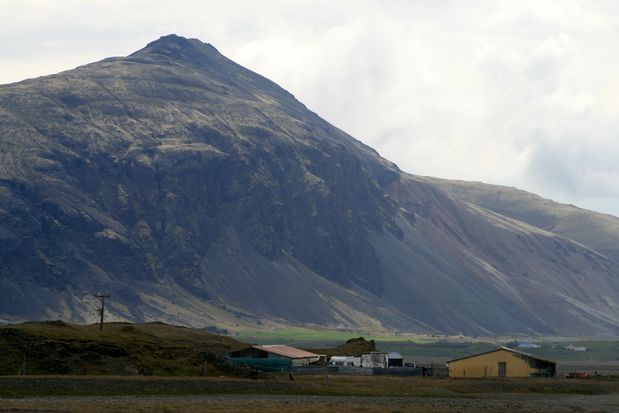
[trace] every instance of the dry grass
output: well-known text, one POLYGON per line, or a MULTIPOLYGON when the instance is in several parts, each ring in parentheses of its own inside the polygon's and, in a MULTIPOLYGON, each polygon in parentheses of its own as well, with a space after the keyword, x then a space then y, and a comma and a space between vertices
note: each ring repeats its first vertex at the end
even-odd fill
POLYGON ((143 412, 166 413, 239 412, 261 412, 272 413, 291 412, 295 413, 324 412, 389 412, 393 413, 402 412, 418 413, 425 412, 443 413, 450 412, 472 413, 477 412, 495 412, 520 413, 524 411, 532 413, 554 413, 574 411, 583 412, 595 412, 616 411, 619 401, 618 396, 592 396, 588 398, 569 396, 559 396, 528 398, 505 397, 498 395, 486 398, 468 399, 446 398, 418 398, 317 396, 310 397, 296 396, 276 396, 238 395, 236 396, 213 396, 161 398, 97 398, 75 399, 70 398, 14 400, 1 400, 0 412, 39 413, 97 413, 101 412, 126 413, 139 413, 143 412))
POLYGON ((574 411, 591 412, 616 411, 619 406, 619 382, 608 380, 525 379, 491 380, 376 377, 330 376, 327 382, 320 376, 297 376, 293 382, 283 377, 257 380, 222 378, 110 377, 71 377, 50 376, 46 377, 0 377, 0 412, 47 412, 90 413, 105 412, 128 413, 152 412, 171 413, 228 412, 368 412, 497 412, 553 412, 574 411))
POLYGON ((37 323, 32 322, 16 325, 0 326, 0 375, 16 374, 26 357, 28 374, 144 374, 178 376, 199 375, 204 361, 208 360, 210 374, 221 374, 223 362, 221 357, 225 352, 240 348, 246 345, 229 337, 212 334, 206 331, 158 323, 131 324, 127 323, 108 323, 102 331, 95 325, 77 325, 58 322, 49 322, 37 323))
POLYGON ((545 395, 590 395, 619 394, 619 381, 610 378, 602 379, 574 380, 558 378, 548 379, 472 379, 366 376, 344 376, 330 375, 327 380, 322 376, 295 376, 291 382, 286 375, 257 380, 221 377, 201 377, 61 376, 0 377, 0 398, 57 397, 162 396, 227 395, 231 394, 258 395, 283 395, 365 397, 419 397, 423 398, 444 397, 472 398, 498 394, 545 395))

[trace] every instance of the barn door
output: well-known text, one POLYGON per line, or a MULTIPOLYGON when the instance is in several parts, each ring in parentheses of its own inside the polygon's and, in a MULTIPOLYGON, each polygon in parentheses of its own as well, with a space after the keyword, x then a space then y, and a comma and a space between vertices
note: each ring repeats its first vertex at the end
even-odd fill
POLYGON ((499 362, 498 365, 498 376, 499 378, 503 378, 506 377, 506 363, 504 362, 499 362))

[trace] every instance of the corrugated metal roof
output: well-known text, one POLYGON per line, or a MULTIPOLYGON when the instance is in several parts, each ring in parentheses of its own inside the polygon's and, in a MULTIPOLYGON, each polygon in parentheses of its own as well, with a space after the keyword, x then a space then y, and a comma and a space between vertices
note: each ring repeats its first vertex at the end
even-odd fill
POLYGON ((389 352, 388 354, 388 358, 391 359, 403 359, 403 356, 398 352, 389 352))
POLYGON ((256 345, 252 347, 259 349, 293 359, 319 357, 319 355, 314 353, 309 352, 304 350, 292 347, 285 345, 256 345))
POLYGON ((467 356, 447 361, 447 365, 452 362, 457 361, 490 353, 502 350, 504 350, 521 355, 534 359, 551 363, 556 365, 556 361, 541 357, 536 356, 531 354, 506 347, 501 347, 496 349, 488 351, 467 356))

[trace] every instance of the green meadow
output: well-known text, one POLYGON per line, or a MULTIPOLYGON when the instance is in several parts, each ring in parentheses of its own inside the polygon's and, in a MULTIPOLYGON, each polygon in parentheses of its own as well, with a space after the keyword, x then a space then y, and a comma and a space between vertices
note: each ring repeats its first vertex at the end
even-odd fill
POLYGON ((237 340, 249 343, 262 344, 284 344, 293 345, 304 347, 322 347, 340 344, 351 338, 359 337, 363 337, 367 340, 374 340, 377 342, 389 343, 410 342, 421 344, 435 342, 436 340, 428 339, 415 336, 388 334, 379 334, 372 332, 358 330, 352 331, 315 329, 299 327, 286 328, 271 330, 248 330, 240 331, 234 336, 237 340))

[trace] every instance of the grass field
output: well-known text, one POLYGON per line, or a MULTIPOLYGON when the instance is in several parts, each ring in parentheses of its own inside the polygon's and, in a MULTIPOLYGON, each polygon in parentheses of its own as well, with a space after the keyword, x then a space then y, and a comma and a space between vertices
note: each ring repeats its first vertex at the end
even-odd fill
POLYGON ((324 330, 296 327, 285 328, 272 330, 246 330, 240 331, 234 337, 241 341, 259 344, 285 344, 309 347, 322 347, 336 345, 340 344, 353 337, 363 337, 367 340, 372 340, 384 342, 401 342, 430 343, 438 340, 436 340, 415 335, 378 334, 376 332, 358 331, 324 330))
POLYGON ((542 347, 538 349, 529 350, 536 354, 561 361, 563 360, 568 361, 619 361, 619 341, 613 340, 580 340, 579 339, 566 341, 543 341, 539 343, 542 347), (579 346, 583 346, 587 348, 587 352, 576 352, 565 349, 568 344, 579 346))
MULTIPOLYGON (((502 340, 475 338, 444 338, 416 335, 373 334, 369 332, 357 331, 317 330, 306 328, 286 328, 277 330, 255 331, 241 331, 234 337, 244 342, 262 344, 286 344, 310 349, 317 348, 334 347, 351 338, 362 336, 367 340, 375 340, 377 349, 383 351, 396 351, 401 353, 407 360, 424 362, 430 360, 440 362, 490 350, 503 345, 510 345, 512 340, 506 338, 502 340)), ((551 338, 541 338, 535 342, 541 345, 540 349, 522 350, 559 361, 588 362, 619 361, 619 340, 613 339, 584 340, 580 338, 555 340, 551 338), (564 349, 569 344, 586 347, 589 351, 580 353, 564 349)))
POLYGON ((89 412, 164 412, 169 413, 215 411, 247 412, 251 411, 322 412, 330 411, 347 412, 454 412, 494 411, 511 412, 561 412, 568 411, 591 412, 616 411, 619 406, 619 381, 611 379, 582 380, 550 379, 466 380, 451 379, 332 376, 327 379, 319 376, 299 376, 292 382, 285 376, 259 380, 215 378, 94 377, 48 377, 35 378, 11 377, 0 377, 0 411, 33 411, 82 413, 89 412))
POLYGON ((469 379, 410 377, 330 375, 326 378, 321 375, 296 375, 292 381, 287 374, 272 375, 259 379, 220 377, 172 377, 116 376, 8 376, 0 377, 0 400, 8 398, 24 398, 38 396, 56 397, 69 396, 136 396, 159 395, 177 396, 186 395, 244 394, 283 395, 397 397, 401 396, 420 397, 475 397, 492 394, 568 394, 589 395, 619 393, 619 377, 594 378, 582 380, 558 378, 469 379))

